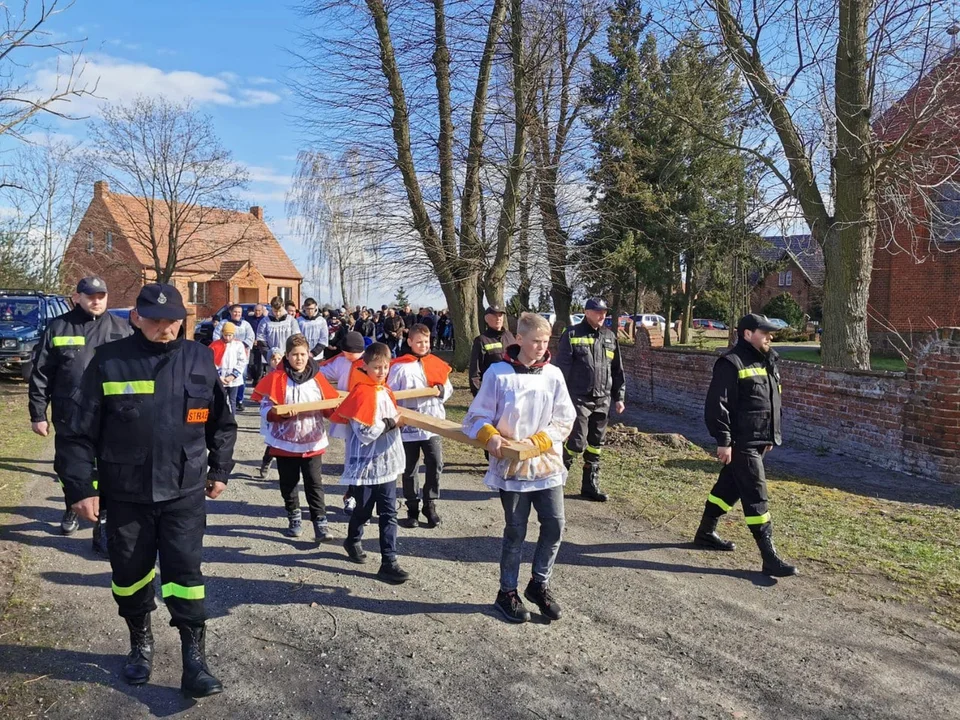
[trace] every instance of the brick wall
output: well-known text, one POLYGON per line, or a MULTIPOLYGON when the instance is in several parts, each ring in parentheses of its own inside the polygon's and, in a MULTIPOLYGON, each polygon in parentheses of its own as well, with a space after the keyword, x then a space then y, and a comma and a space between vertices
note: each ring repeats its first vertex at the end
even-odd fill
MULTIPOLYGON (((781 367, 783 386, 784 436, 788 442, 812 448, 822 448, 863 460, 867 463, 960 484, 960 329, 942 331, 936 340, 927 344, 910 364, 907 373, 830 371, 814 364, 783 361, 781 367)), ((683 352, 651 347, 647 333, 640 332, 636 346, 623 348, 628 380, 628 400, 639 405, 658 407, 703 422, 703 404, 717 355, 709 352, 683 352)))

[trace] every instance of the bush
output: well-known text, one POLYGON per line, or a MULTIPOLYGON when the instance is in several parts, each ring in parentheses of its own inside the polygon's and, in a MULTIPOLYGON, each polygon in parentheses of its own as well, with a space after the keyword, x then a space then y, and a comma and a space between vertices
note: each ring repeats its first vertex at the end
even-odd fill
POLYGON ((789 293, 782 293, 774 298, 764 306, 761 312, 768 317, 773 318, 780 318, 787 322, 791 326, 798 329, 802 329, 804 325, 804 318, 805 314, 803 309, 789 293))

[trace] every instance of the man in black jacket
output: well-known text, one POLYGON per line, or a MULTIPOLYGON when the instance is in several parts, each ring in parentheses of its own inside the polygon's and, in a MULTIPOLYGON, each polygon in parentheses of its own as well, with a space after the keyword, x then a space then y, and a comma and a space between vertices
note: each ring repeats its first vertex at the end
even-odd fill
POLYGON ((475 398, 479 391, 483 375, 493 363, 503 361, 507 348, 516 342, 514 338, 506 324, 506 315, 504 310, 496 305, 491 305, 485 309, 484 319, 486 324, 486 329, 474 339, 471 355, 468 374, 471 393, 475 398))
MULTIPOLYGON (((127 322, 107 312, 108 289, 104 279, 92 276, 81 279, 73 296, 74 309, 50 322, 35 349, 29 385, 29 412, 33 432, 43 437, 48 436, 47 406, 51 405, 55 448, 54 469, 58 476, 62 476, 64 459, 61 452, 62 443, 68 432, 69 421, 73 408, 71 397, 95 351, 101 345, 131 335, 132 329, 127 322)), ((102 516, 94 526, 93 547, 95 552, 107 555, 107 537, 102 528, 106 518, 102 516)), ((80 523, 68 501, 60 525, 63 535, 70 535, 78 529, 80 523)))
POLYGON ((155 564, 159 555, 162 593, 174 625, 180 630, 183 664, 181 691, 190 698, 222 693, 222 684, 211 674, 205 659, 205 593, 200 561, 206 520, 205 499, 220 496, 232 469, 237 427, 208 347, 178 337, 186 313, 179 292, 171 285, 151 284, 142 288, 131 316, 139 331, 132 336, 100 348, 87 369, 76 395, 78 406, 64 450, 65 460, 64 484, 67 497, 80 517, 96 519, 102 506, 107 509, 113 596, 129 628, 131 648, 122 672, 129 684, 140 685, 148 681, 152 669, 153 639, 149 614, 156 608, 154 590, 155 564), (99 472, 99 494, 89 481, 95 461, 99 472))
POLYGON ((696 546, 717 550, 733 551, 734 543, 723 540, 716 532, 718 521, 738 500, 742 502, 745 518, 761 553, 763 574, 776 577, 796 575, 798 569, 786 563, 777 555, 772 539, 772 525, 763 462, 763 456, 775 446, 781 445, 781 385, 776 353, 771 348, 772 337, 777 328, 761 315, 749 314, 738 322, 738 343, 717 360, 705 405, 705 420, 709 431, 718 443, 717 458, 723 465, 718 479, 707 499, 701 522, 694 539, 696 546))
POLYGON ((593 298, 586 303, 583 322, 569 328, 560 338, 556 363, 563 373, 569 393, 577 411, 577 419, 563 449, 564 464, 569 471, 575 456, 582 453, 584 462, 581 495, 588 500, 604 502, 608 496, 599 489, 599 464, 612 402, 617 413, 624 413, 625 379, 617 335, 604 325, 608 307, 603 299, 593 298))

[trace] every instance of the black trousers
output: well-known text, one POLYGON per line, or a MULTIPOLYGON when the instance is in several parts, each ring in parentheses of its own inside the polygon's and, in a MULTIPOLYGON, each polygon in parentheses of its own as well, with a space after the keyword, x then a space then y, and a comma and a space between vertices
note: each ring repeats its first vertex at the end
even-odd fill
POLYGON ((443 468, 442 445, 440 436, 435 436, 427 440, 415 441, 404 441, 403 446, 406 458, 406 464, 402 479, 403 492, 407 507, 411 509, 419 508, 420 485, 419 480, 419 462, 422 453, 426 468, 425 481, 423 485, 423 500, 428 501, 436 501, 440 495, 439 481, 443 468))
POLYGON ((731 462, 723 467, 706 503, 705 512, 710 517, 719 517, 731 510, 739 499, 742 503, 745 520, 748 526, 761 525, 770 521, 770 514, 768 510, 768 496, 763 463, 763 447, 734 447, 731 462))
POLYGON ((301 474, 310 515, 313 521, 326 519, 325 501, 322 483, 322 454, 310 457, 276 457, 279 476, 280 489, 287 515, 299 515, 301 509, 299 499, 299 486, 301 474))
POLYGON ((347 538, 348 542, 359 542, 363 536, 363 526, 372 516, 375 508, 379 518, 379 537, 382 560, 387 563, 395 561, 397 556, 396 544, 397 536, 396 481, 392 480, 388 482, 376 485, 363 485, 353 486, 353 496, 357 501, 357 506, 350 518, 348 526, 347 538))
POLYGON ((106 504, 109 555, 112 571, 112 590, 121 617, 130 618, 141 616, 156 609, 154 585, 155 565, 159 556, 162 595, 170 613, 172 626, 203 624, 206 618, 204 603, 205 593, 201 568, 202 545, 206 521, 205 495, 200 491, 166 502, 145 504, 117 501, 103 496, 100 501, 106 504))
POLYGON ((609 397, 595 400, 574 400, 577 415, 571 432, 564 445, 564 450, 568 463, 575 457, 583 453, 584 464, 599 464, 603 444, 607 430, 610 402, 609 397))

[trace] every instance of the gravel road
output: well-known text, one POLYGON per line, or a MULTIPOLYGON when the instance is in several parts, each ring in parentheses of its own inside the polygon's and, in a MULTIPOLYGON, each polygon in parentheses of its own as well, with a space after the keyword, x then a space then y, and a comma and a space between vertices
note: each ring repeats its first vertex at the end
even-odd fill
MULTIPOLYGON (((3 549, 21 541, 29 544, 16 596, 22 599, 0 628, 0 698, 7 697, 15 717, 90 718, 188 717, 193 718, 497 718, 501 720, 632 718, 960 718, 960 636, 926 621, 917 610, 849 596, 828 596, 811 574, 776 582, 762 577, 754 547, 721 556, 694 550, 682 539, 620 514, 615 504, 593 505, 567 495, 567 529, 553 584, 565 614, 561 621, 513 626, 493 614, 502 518, 498 499, 480 483, 482 453, 476 452, 477 464, 451 464, 443 477, 442 527, 400 530, 401 562, 413 578, 397 588, 376 581, 376 526, 371 524, 365 544, 372 561, 363 567, 348 563, 340 544, 346 529, 335 484, 343 444, 336 441, 329 454, 327 495, 335 540, 317 547, 309 530, 297 541, 280 534, 285 522, 274 468, 267 482, 254 477, 262 450, 252 411, 241 416, 237 475, 220 500, 210 502, 205 557, 211 665, 228 688, 224 695, 196 702, 179 697, 179 642, 162 605, 154 618, 158 649, 151 684, 133 689, 118 679, 127 636, 109 592, 109 565, 91 554, 89 526, 67 539, 56 533, 62 498, 51 477, 52 442, 40 459, 15 463, 31 476, 23 505, 0 532, 3 549)), ((529 564, 536 527, 532 522, 524 557, 529 564)))

